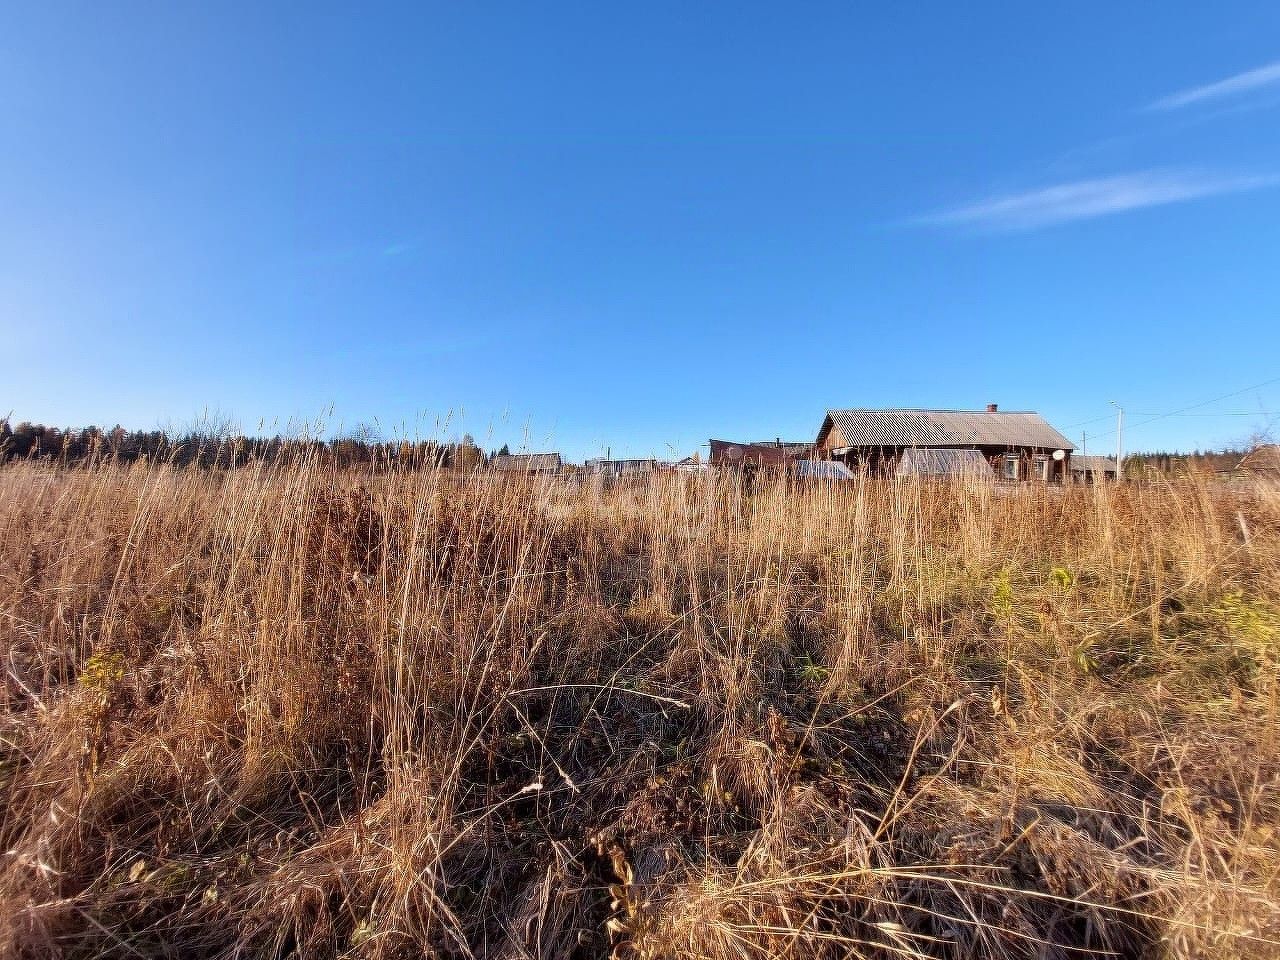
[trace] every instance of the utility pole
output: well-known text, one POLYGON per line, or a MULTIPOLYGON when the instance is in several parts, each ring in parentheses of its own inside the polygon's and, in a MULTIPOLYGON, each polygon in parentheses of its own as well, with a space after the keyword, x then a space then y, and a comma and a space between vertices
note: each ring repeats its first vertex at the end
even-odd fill
POLYGON ((1087 455, 1087 433, 1082 430, 1081 440, 1082 438, 1082 445, 1081 452, 1082 456, 1087 455))
POLYGON ((1117 464, 1117 480, 1121 479, 1123 475, 1123 408, 1114 401, 1110 401, 1111 405, 1116 407, 1118 416, 1117 425, 1117 450, 1116 454, 1117 464))

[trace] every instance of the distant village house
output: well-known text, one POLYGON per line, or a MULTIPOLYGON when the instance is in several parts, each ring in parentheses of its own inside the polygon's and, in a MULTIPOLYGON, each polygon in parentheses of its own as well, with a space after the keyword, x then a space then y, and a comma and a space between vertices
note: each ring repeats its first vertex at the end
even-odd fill
POLYGON ((1073 444, 1035 412, 1002 412, 992 403, 983 411, 962 411, 911 409, 856 409, 828 410, 815 443, 823 458, 841 462, 852 469, 884 474, 933 476, 983 472, 982 463, 998 479, 1057 481, 1068 480, 1073 444))
POLYGON ((659 469, 660 463, 655 459, 629 459, 617 460, 604 458, 586 459, 583 469, 588 475, 616 479, 624 477, 634 477, 650 475, 659 469))

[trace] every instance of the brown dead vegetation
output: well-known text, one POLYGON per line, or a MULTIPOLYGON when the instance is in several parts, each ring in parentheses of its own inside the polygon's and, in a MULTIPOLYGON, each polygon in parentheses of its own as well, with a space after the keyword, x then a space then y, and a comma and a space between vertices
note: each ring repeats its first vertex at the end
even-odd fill
POLYGON ((1279 956, 1280 945, 1280 490, 1217 490, 1197 479, 1141 487, 1044 489, 861 481, 839 489, 736 488, 726 481, 673 479, 607 491, 445 473, 337 470, 318 462, 209 471, 139 464, 66 471, 20 463, 0 470, 0 649, 4 676, 0 758, 0 953, 17 957, 887 957, 1279 956))

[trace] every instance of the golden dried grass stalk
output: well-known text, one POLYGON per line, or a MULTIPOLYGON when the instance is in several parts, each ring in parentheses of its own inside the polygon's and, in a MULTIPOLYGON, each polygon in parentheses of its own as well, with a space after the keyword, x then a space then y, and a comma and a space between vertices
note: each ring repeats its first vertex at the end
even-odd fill
POLYGON ((0 953, 7 956, 605 957, 1280 956, 1280 490, 1222 487, 1200 479, 1138 487, 1016 488, 862 480, 838 489, 671 478, 610 490, 440 471, 338 470, 319 461, 213 471, 105 463, 78 472, 19 462, 0 469, 0 633, 4 712, 0 741, 0 953))

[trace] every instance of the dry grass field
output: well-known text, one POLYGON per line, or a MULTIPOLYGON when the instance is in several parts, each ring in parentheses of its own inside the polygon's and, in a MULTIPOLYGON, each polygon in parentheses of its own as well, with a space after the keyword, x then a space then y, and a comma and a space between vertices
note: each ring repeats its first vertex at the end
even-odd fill
POLYGON ((747 495, 729 482, 673 479, 612 491, 444 473, 340 470, 318 463, 211 471, 139 464, 64 471, 23 462, 0 469, 0 798, 0 955, 7 957, 944 957, 1276 957, 1280 944, 1280 489, 1218 489, 1196 479, 1141 487, 1042 489, 862 481, 837 490, 765 484, 747 495))

